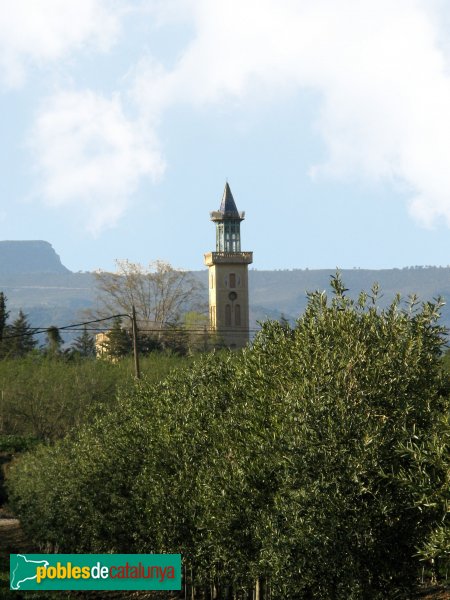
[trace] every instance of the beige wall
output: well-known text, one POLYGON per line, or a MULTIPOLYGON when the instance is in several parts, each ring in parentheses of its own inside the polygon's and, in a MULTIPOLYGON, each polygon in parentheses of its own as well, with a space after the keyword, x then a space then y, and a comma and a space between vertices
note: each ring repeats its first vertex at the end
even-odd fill
POLYGON ((218 263, 208 257, 212 255, 205 255, 205 261, 209 268, 209 277, 208 281, 209 293, 210 325, 212 330, 217 331, 219 336, 227 346, 239 348, 245 346, 249 339, 249 303, 248 280, 248 256, 242 256, 239 262, 239 255, 234 256, 232 263, 222 262, 218 263))
POLYGON ((105 344, 108 340, 108 334, 106 333, 99 333, 95 335, 95 346, 96 356, 97 358, 101 357, 105 357, 107 354, 104 343, 105 344))

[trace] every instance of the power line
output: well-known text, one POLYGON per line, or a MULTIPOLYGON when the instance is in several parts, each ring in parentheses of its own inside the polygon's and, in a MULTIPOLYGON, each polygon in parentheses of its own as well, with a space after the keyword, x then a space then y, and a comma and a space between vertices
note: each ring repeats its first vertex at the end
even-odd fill
POLYGON ((19 337, 24 337, 32 335, 36 335, 49 332, 47 331, 53 327, 59 330, 65 330, 82 331, 85 329, 74 329, 81 326, 104 321, 119 317, 129 317, 129 315, 123 314, 119 314, 117 315, 113 315, 109 317, 98 319, 80 323, 69 325, 59 327, 55 326, 42 327, 32 328, 31 331, 20 334, 3 336, 3 340, 16 338, 19 337))
MULTIPOLYGON (((187 333, 214 333, 220 331, 211 329, 209 327, 196 329, 180 327, 179 328, 165 327, 166 328, 146 329, 139 328, 139 333, 178 333, 186 332, 187 333)), ((74 328, 69 330, 80 332, 85 331, 92 332, 105 333, 111 331, 111 329, 99 328, 74 328)), ((225 330, 219 330, 223 332, 234 333, 259 332, 261 329, 254 328, 242 330, 243 329, 228 328, 225 330)))
MULTIPOLYGON (((53 329, 57 331, 87 331, 87 325, 109 321, 112 319, 126 317, 130 319, 132 327, 133 350, 136 378, 140 379, 140 373, 138 343, 139 334, 151 333, 168 335, 168 334, 193 333, 202 336, 206 334, 211 337, 219 336, 224 334, 243 335, 248 336, 250 332, 256 332, 256 329, 238 329, 228 328, 224 331, 220 331, 209 329, 205 326, 201 328, 190 328, 172 327, 168 324, 163 328, 142 329, 138 331, 134 306, 133 305, 132 315, 124 314, 117 314, 106 317, 58 327, 56 326, 34 328, 29 331, 19 334, 3 336, 3 340, 8 340, 16 338, 20 338, 47 333, 53 329)), ((103 333, 112 329, 91 328, 90 331, 95 331, 103 333)))
MULTIPOLYGON (((131 318, 129 314, 116 314, 108 317, 62 326, 55 326, 39 327, 33 328, 29 331, 24 333, 4 336, 3 340, 18 338, 47 333, 50 328, 54 327, 60 331, 74 331, 79 332, 86 331, 102 333, 110 331, 110 328, 87 328, 86 325, 103 322, 116 318, 126 317, 131 318)), ((163 333, 166 335, 169 333, 192 333, 203 334, 207 333, 212 335, 220 333, 257 333, 261 328, 250 328, 245 330, 234 328, 227 328, 221 331, 210 329, 209 326, 194 328, 174 327, 167 324, 159 328, 139 328, 138 333, 163 333)))

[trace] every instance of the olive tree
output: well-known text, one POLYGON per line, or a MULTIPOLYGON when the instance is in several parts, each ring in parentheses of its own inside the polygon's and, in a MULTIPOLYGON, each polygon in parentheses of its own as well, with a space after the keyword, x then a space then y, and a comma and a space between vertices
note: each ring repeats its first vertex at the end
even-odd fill
POLYGON ((385 309, 378 306, 378 288, 351 301, 338 275, 332 280, 333 296, 320 292, 311 293, 306 311, 294 325, 266 322, 251 346, 240 353, 213 353, 202 356, 189 369, 178 371, 156 386, 143 381, 124 392, 112 411, 73 435, 63 452, 55 447, 28 457, 14 467, 10 481, 11 496, 25 526, 39 542, 64 540, 64 547, 79 551, 148 552, 182 552, 193 595, 245 598, 253 588, 255 598, 357 600, 411 597, 420 571, 420 552, 445 551, 449 533, 441 524, 448 501, 448 434, 449 387, 440 367, 444 332, 438 323, 440 302, 418 304, 414 298, 403 305, 398 297, 385 309), (28 475, 39 470, 39 485, 28 475), (53 483, 58 473, 58 495, 53 483))

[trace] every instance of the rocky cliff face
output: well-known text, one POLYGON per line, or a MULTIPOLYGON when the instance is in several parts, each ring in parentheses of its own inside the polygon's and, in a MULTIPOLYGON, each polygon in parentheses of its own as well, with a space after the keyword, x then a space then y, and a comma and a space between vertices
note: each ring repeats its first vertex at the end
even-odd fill
POLYGON ((52 273, 69 273, 70 271, 62 265, 60 258, 52 247, 50 243, 43 241, 0 241, 0 275, 13 274, 52 273))

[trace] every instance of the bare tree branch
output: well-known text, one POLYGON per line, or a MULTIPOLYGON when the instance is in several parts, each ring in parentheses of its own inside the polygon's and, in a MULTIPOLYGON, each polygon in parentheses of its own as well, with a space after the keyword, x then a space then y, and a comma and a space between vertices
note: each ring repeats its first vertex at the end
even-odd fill
POLYGON ((192 275, 188 272, 175 269, 167 262, 160 260, 152 261, 147 267, 127 260, 116 260, 116 272, 112 273, 103 271, 95 273, 98 292, 99 307, 95 312, 96 316, 105 316, 119 312, 130 314, 132 305, 136 308, 137 317, 141 327, 154 329, 163 330, 169 325, 179 322, 183 314, 190 311, 204 312, 206 307, 204 286, 192 275))

